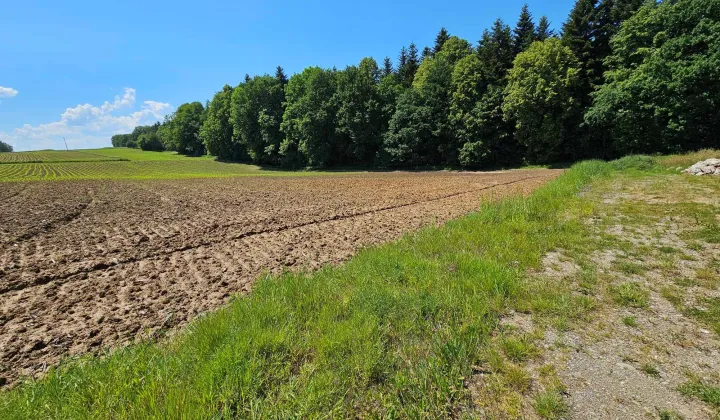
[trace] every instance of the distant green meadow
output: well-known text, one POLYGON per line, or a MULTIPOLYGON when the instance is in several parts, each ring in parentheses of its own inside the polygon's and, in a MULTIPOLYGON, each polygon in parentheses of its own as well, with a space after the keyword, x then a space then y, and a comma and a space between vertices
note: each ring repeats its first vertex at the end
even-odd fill
POLYGON ((155 152, 124 148, 104 148, 83 150, 63 151, 50 150, 27 152, 0 153, 0 181, 26 181, 80 179, 167 179, 264 175, 300 175, 319 174, 319 172, 301 172, 266 170, 254 165, 219 162, 210 156, 196 157, 189 157, 170 152, 155 152))

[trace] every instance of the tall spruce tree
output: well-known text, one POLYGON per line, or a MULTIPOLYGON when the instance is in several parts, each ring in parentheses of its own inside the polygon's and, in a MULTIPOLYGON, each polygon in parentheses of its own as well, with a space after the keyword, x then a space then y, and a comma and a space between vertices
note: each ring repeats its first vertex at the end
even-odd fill
POLYGON ((280 84, 284 86, 288 83, 288 78, 284 71, 284 70, 281 66, 277 66, 276 69, 275 78, 280 84))
POLYGON ((485 30, 482 37, 478 42, 477 52, 484 69, 483 73, 490 83, 504 86, 504 81, 508 70, 512 67, 514 56, 514 47, 510 27, 504 23, 501 19, 497 19, 490 30, 485 30))
POLYGON ((434 55, 433 54, 432 50, 429 47, 425 46, 421 54, 421 62, 427 60, 425 59, 430 58, 434 55))
POLYGON ((581 76, 584 78, 593 78, 591 72, 593 68, 593 49, 595 14, 597 0, 577 0, 574 6, 562 28, 562 38, 563 44, 569 48, 580 62, 583 74, 581 76))
POLYGON ((404 86, 404 78, 407 71, 406 69, 408 60, 407 47, 403 46, 398 57, 397 75, 404 86))
POLYGON ((405 72, 403 75, 404 82, 407 87, 411 86, 414 79, 415 74, 420 64, 420 58, 419 60, 418 50, 415 44, 411 43, 408 48, 407 63, 406 61, 405 72))
POLYGON ((436 37, 434 46, 431 53, 436 54, 442 50, 443 46, 445 43, 450 37, 450 35, 446 28, 442 27, 436 37))
POLYGON ((393 73, 394 71, 392 62, 390 58, 386 56, 383 62, 382 76, 387 76, 393 73))
POLYGON ((513 38, 515 55, 525 51, 534 40, 536 35, 535 31, 535 27, 531 13, 527 4, 522 7, 521 13, 516 26, 513 31, 513 38))
POLYGON ((539 41, 543 41, 553 36, 554 36, 554 32, 550 27, 550 22, 547 17, 548 16, 543 15, 540 19, 537 26, 535 37, 535 39, 539 41))

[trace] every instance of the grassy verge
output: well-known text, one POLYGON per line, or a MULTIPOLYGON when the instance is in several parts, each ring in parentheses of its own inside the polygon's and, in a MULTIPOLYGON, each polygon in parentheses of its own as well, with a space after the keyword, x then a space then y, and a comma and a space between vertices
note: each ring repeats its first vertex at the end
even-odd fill
MULTIPOLYGON (((289 274, 261 279, 250 296, 235 299, 229 306, 193 323, 186 332, 163 343, 134 345, 99 358, 85 358, 69 361, 39 381, 26 383, 0 395, 0 418, 103 418, 348 417, 353 416, 416 417, 452 417, 471 403, 465 383, 475 365, 491 363, 496 346, 511 363, 532 356, 532 343, 510 333, 497 337, 499 317, 511 307, 526 307, 561 319, 575 316, 583 306, 568 290, 548 284, 531 290, 526 271, 539 266, 541 257, 550 250, 581 239, 582 229, 577 220, 565 217, 569 211, 584 212, 577 194, 592 180, 609 175, 610 164, 585 161, 528 197, 485 203, 477 213, 438 228, 426 229, 392 244, 365 251, 344 265, 310 274, 289 274)), ((539 410, 557 410, 554 393, 536 397, 539 410)), ((520 371, 513 386, 522 386, 523 378, 520 371)))

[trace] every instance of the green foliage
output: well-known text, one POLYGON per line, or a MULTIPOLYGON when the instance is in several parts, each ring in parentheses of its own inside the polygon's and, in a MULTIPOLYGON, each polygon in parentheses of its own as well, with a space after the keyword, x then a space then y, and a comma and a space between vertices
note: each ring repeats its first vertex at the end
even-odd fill
MULTIPOLYGON (((415 77, 412 88, 403 93, 398 100, 396 111, 390 121, 388 131, 384 134, 382 160, 384 164, 396 166, 420 166, 444 164, 453 164, 457 162, 457 146, 454 141, 448 122, 453 66, 448 57, 455 57, 448 49, 443 51, 435 57, 426 59, 421 65, 415 77)), ((450 45, 450 40, 444 46, 450 45)))
POLYGON ((128 134, 120 134, 112 136, 111 140, 113 147, 119 147, 138 148, 140 136, 144 134, 156 134, 161 124, 157 123, 156 124, 145 126, 138 126, 133 129, 132 133, 128 134))
POLYGON ((13 148, 10 144, 0 141, 0 153, 11 152, 13 152, 13 148))
POLYGON ((577 103, 572 94, 579 81, 579 64, 569 48, 565 47, 559 39, 552 38, 545 41, 533 43, 527 51, 520 54, 515 59, 513 68, 510 72, 508 85, 505 90, 506 97, 503 106, 506 120, 516 120, 516 134, 518 141, 527 147, 527 159, 539 163, 549 162, 562 158, 570 139, 567 125, 577 103))
POLYGON ((347 145, 347 162, 366 165, 373 163, 382 142, 382 133, 387 124, 383 110, 383 100, 378 89, 380 74, 377 64, 373 58, 364 58, 358 66, 348 66, 344 71, 337 73, 337 91, 334 98, 337 109, 337 119, 336 128, 338 136, 342 137, 341 144, 347 145))
POLYGON ((193 156, 199 156, 205 154, 205 147, 200 138, 200 130, 203 124, 205 116, 205 111, 203 105, 199 102, 181 104, 177 109, 166 121, 163 125, 168 128, 161 135, 161 139, 164 135, 163 141, 170 150, 174 150, 181 154, 193 156))
POLYGON ((281 130, 286 136, 280 149, 284 165, 299 166, 305 163, 314 167, 323 167, 340 161, 345 152, 345 145, 340 143, 341 138, 336 133, 336 124, 337 104, 334 98, 337 82, 336 72, 315 67, 309 67, 299 74, 293 76, 286 87, 286 108, 281 125, 281 130))
POLYGON ((274 77, 268 75, 252 77, 238 86, 232 96, 232 108, 230 118, 233 129, 233 134, 240 147, 236 147, 235 153, 242 153, 245 148, 252 162, 266 164, 280 164, 282 159, 280 152, 281 144, 284 138, 280 128, 285 110, 285 87, 288 83, 283 71, 279 68, 274 77))
POLYGON ((514 51, 516 55, 526 50, 532 43, 535 39, 536 35, 535 27, 532 16, 526 3, 522 8, 517 24, 513 31, 513 39, 514 51))
POLYGON ((551 37, 555 36, 554 31, 550 27, 550 22, 547 17, 548 16, 543 15, 540 19, 537 26, 535 34, 535 40, 539 41, 543 41, 551 37))
POLYGON ((449 33, 446 28, 442 27, 438 34, 437 34, 432 52, 433 55, 438 53, 442 50, 445 43, 450 37, 449 33))
POLYGON ((148 133, 144 133, 139 136, 137 144, 141 150, 145 151, 162 151, 165 149, 159 135, 155 132, 148 133))
POLYGON ((611 39, 612 54, 607 60, 608 70, 605 75, 606 82, 594 95, 594 104, 585 116, 591 126, 609 130, 617 154, 683 151, 717 146, 720 127, 720 111, 716 99, 720 94, 720 6, 715 0, 679 0, 659 4, 647 3, 632 17, 623 23, 617 35, 611 39))
POLYGON ((576 0, 558 40, 545 15, 535 24, 527 4, 523 7, 513 31, 498 18, 483 34, 474 51, 470 43, 441 28, 432 47, 425 47, 420 59, 415 43, 401 49, 396 68, 386 56, 381 69, 371 57, 341 71, 309 67, 290 82, 280 66, 273 76, 247 76, 235 89, 225 86, 202 111, 200 103, 184 104, 161 124, 136 128, 132 133, 113 136, 112 144, 117 147, 133 146, 147 129, 156 132, 166 149, 197 156, 206 150, 222 159, 288 166, 379 165, 403 166, 454 165, 481 167, 515 165, 522 161, 539 163, 593 157, 610 158, 629 153, 675 152, 717 146, 720 111, 715 99, 720 96, 720 56, 718 44, 718 6, 715 0, 684 0, 648 3, 637 13, 644 0, 576 0))
POLYGON ((479 58, 483 66, 488 82, 504 87, 507 73, 512 67, 515 56, 512 36, 511 31, 509 26, 505 25, 501 19, 497 19, 494 23, 492 29, 484 31, 481 39, 478 43, 477 49, 479 58))
POLYGON ((242 158, 242 150, 233 139, 233 128, 230 120, 231 114, 231 99, 233 92, 233 88, 226 84, 221 91, 217 92, 207 107, 207 115, 200 132, 200 138, 209 154, 216 156, 221 159, 238 160, 242 158))
POLYGON ((404 87, 408 87, 412 86, 414 78, 420 64, 417 47, 412 42, 407 50, 404 46, 401 50, 397 72, 404 87))
POLYGON ((659 166, 657 158, 651 156, 641 155, 629 155, 611 162, 611 165, 618 170, 624 170, 633 169, 643 171, 653 170, 659 166))
POLYGON ((488 143, 483 141, 482 134, 483 129, 482 120, 477 106, 487 90, 486 79, 483 73, 482 61, 474 54, 461 59, 454 68, 452 79, 452 95, 449 119, 453 127, 455 137, 461 146, 459 157, 460 164, 464 166, 478 166, 489 159, 491 151, 488 143))
POLYGON ((432 112, 430 108, 425 106, 423 98, 417 89, 408 89, 398 97, 396 110, 389 123, 389 127, 383 138, 382 160, 384 165, 397 166, 427 165, 432 163, 428 158, 433 134, 431 123, 432 112))
POLYGON ((389 57, 385 57, 383 61, 382 77, 388 76, 394 73, 394 69, 393 66, 392 61, 389 57))
POLYGON ((474 53, 471 44, 467 41, 452 35, 444 44, 441 51, 435 54, 435 58, 443 58, 452 65, 454 65, 463 58, 474 53))

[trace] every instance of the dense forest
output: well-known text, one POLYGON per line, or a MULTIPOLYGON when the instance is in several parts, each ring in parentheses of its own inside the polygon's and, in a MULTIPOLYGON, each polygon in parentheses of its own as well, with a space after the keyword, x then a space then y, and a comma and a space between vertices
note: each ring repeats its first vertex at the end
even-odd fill
POLYGON ((498 18, 474 45, 441 29, 433 45, 419 51, 415 43, 401 49, 396 61, 367 58, 342 70, 310 67, 288 78, 280 66, 272 75, 245 76, 244 81, 235 87, 226 85, 207 103, 194 102, 181 105, 160 124, 137 127, 132 133, 113 136, 112 146, 174 151, 189 155, 211 154, 221 159, 290 167, 365 166, 402 167, 441 166, 491 167, 530 163, 547 163, 588 158, 611 158, 630 153, 667 153, 719 146, 720 114, 720 1, 714 0, 578 0, 557 34, 544 16, 536 21, 526 4, 513 28, 498 18))

